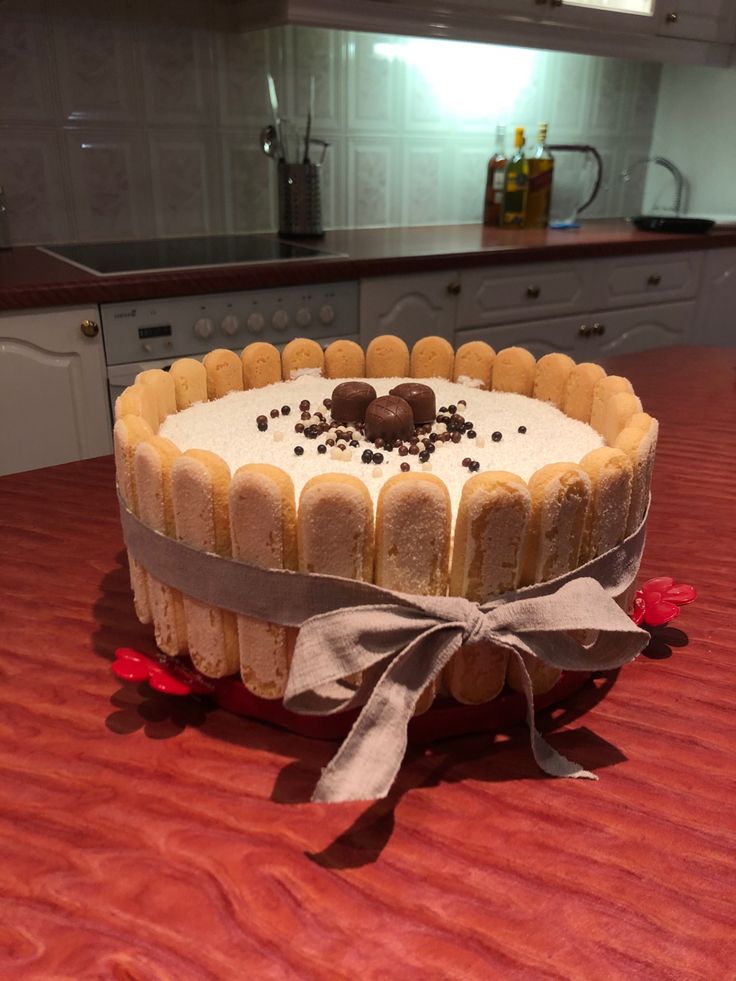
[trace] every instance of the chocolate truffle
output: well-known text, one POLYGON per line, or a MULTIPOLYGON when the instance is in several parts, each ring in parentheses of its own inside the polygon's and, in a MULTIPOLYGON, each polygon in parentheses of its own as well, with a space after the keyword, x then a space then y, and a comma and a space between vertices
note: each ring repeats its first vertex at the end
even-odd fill
POLYGON ((364 422, 367 406, 376 398, 376 392, 372 385, 365 382, 355 381, 349 381, 338 384, 332 393, 330 410, 333 420, 340 422, 364 422))
POLYGON ((434 422, 436 417, 436 400, 434 391, 427 385, 417 382, 407 382, 398 385, 390 390, 390 394, 401 398, 408 402, 412 410, 415 424, 419 426, 434 422))
POLYGON ((394 442, 399 439, 409 439, 414 433, 414 421, 411 407, 407 401, 402 398, 390 395, 377 398, 369 404, 365 414, 365 434, 367 439, 374 440, 380 438, 387 442, 394 442))

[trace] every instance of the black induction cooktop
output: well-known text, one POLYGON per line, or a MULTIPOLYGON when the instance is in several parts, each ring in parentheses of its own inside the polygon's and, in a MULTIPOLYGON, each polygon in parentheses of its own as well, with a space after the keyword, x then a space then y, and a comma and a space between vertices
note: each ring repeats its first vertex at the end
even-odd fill
POLYGON ((199 237, 67 244, 42 247, 43 251, 81 267, 92 273, 103 275, 247 263, 323 257, 335 254, 322 249, 284 241, 275 236, 261 235, 220 235, 199 237))

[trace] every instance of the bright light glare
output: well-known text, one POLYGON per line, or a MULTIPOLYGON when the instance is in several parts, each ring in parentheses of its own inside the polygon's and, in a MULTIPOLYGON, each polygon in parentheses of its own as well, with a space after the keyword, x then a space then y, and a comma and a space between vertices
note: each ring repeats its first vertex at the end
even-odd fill
POLYGON ((511 111, 518 103, 531 83, 537 52, 532 50, 445 40, 407 38, 389 42, 376 42, 373 53, 388 60, 400 59, 420 73, 432 87, 437 104, 447 113, 457 117, 469 119, 496 119, 511 111))

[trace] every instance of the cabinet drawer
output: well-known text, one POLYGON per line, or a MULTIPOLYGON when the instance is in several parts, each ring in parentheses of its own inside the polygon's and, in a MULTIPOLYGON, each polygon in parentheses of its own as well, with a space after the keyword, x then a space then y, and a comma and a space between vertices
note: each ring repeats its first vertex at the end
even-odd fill
POLYGON ((457 331, 455 337, 456 348, 465 342, 481 340, 491 345, 497 352, 503 348, 514 346, 520 346, 529 350, 537 358, 552 352, 563 352, 579 360, 587 360, 580 356, 584 348, 580 328, 585 319, 576 316, 572 316, 510 325, 479 327, 457 331))
POLYGON ((702 253, 682 253, 671 255, 639 256, 606 261, 596 264, 596 274, 601 285, 594 306, 615 307, 630 306, 674 300, 682 300, 695 297, 698 291, 702 262, 702 253))
POLYGON ((504 323, 540 317, 568 314, 573 314, 590 306, 594 292, 589 263, 556 263, 552 264, 535 264, 480 270, 461 271, 461 292, 458 299, 458 327, 463 328, 492 323, 504 323))
POLYGON ((591 354, 585 360, 596 360, 600 355, 631 353, 653 348, 687 344, 690 340, 696 313, 696 303, 693 301, 606 312, 600 311, 590 317, 590 324, 598 327, 598 332, 588 336, 591 354))

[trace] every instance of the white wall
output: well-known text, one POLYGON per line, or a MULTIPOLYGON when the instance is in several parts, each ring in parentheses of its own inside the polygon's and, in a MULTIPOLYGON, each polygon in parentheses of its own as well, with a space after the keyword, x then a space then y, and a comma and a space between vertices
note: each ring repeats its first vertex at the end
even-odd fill
MULTIPOLYGON (((689 183, 689 204, 686 211, 695 216, 736 216, 736 69, 717 69, 693 66, 665 65, 662 72, 651 152, 671 159, 683 173, 689 183)), ((650 166, 645 197, 646 211, 669 209, 673 197, 673 180, 662 168, 650 166)))

